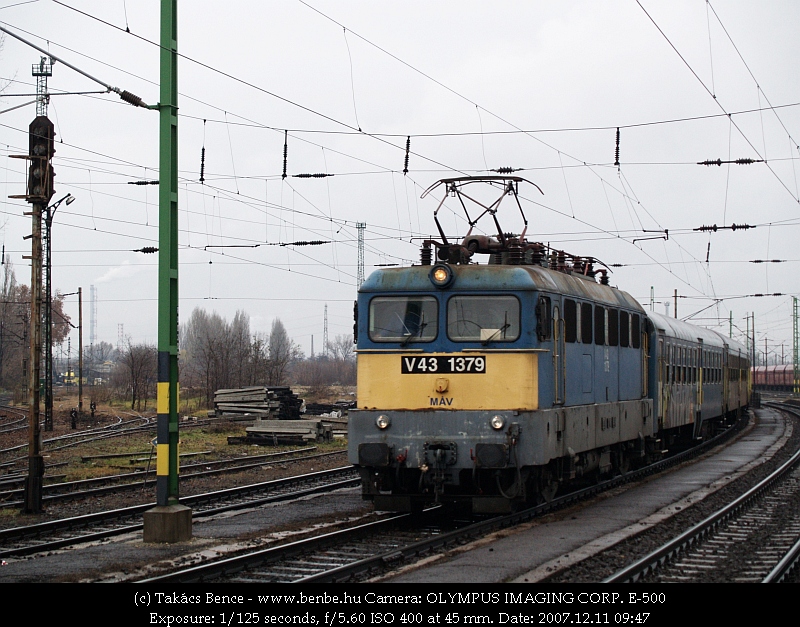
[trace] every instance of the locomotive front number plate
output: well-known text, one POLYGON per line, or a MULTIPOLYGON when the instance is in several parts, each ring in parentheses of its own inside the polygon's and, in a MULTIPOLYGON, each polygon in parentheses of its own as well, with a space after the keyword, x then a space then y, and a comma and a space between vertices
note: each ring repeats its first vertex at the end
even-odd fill
POLYGON ((440 373, 453 374, 465 373, 472 374, 482 374, 486 372, 486 358, 482 356, 459 357, 455 356, 402 356, 401 361, 401 374, 408 374, 440 373))

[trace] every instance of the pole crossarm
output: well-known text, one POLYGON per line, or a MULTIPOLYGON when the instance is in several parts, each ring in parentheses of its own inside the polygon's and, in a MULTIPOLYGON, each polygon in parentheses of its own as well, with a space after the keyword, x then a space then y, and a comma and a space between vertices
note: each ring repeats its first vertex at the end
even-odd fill
POLYGON ((160 105, 148 105, 139 97, 125 90, 112 86, 84 71, 72 64, 56 56, 49 51, 32 43, 4 26, 0 25, 0 32, 3 32, 46 55, 53 61, 59 62, 73 70, 106 88, 107 92, 112 92, 118 94, 122 100, 132 105, 149 109, 158 109, 160 105))

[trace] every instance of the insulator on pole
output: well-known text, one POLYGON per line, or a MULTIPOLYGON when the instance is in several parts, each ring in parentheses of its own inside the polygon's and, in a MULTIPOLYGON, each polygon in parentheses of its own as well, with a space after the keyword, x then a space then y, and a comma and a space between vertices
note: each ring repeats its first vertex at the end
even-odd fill
POLYGON ((697 165, 711 166, 713 165, 720 166, 723 164, 728 164, 747 165, 755 163, 762 163, 765 161, 760 159, 745 158, 741 158, 733 160, 723 160, 719 158, 715 160, 706 160, 701 162, 697 162, 697 165))
POLYGON ((284 146, 283 151, 283 168, 282 179, 285 179, 287 176, 287 170, 288 148, 288 132, 289 131, 285 130, 284 146))
POLYGON ((408 171, 408 167, 410 148, 410 136, 407 136, 406 150, 405 153, 404 167, 403 171, 404 175, 407 175, 408 171))
POLYGON ((119 93, 121 99, 126 102, 135 106, 146 107, 141 98, 125 90, 119 93))
POLYGON ((278 245, 282 247, 289 246, 310 246, 327 244, 331 243, 330 241, 316 240, 311 241, 299 241, 291 242, 281 243, 278 245))
POLYGON ((294 178, 322 178, 335 176, 333 174, 323 173, 299 173, 301 174, 290 175, 294 178))
POLYGON ((616 144, 615 157, 615 161, 614 165, 618 167, 620 166, 619 156, 620 150, 620 131, 619 126, 616 130, 616 144))
POLYGON ((204 145, 201 149, 201 157, 200 172, 200 176, 199 180, 203 185, 205 180, 204 176, 205 156, 205 148, 204 145))
POLYGON ((738 224, 734 223, 730 226, 705 225, 694 229, 694 231, 709 232, 707 231, 715 232, 719 230, 730 230, 734 231, 739 230, 745 230, 749 229, 756 228, 756 225, 742 224, 738 224))

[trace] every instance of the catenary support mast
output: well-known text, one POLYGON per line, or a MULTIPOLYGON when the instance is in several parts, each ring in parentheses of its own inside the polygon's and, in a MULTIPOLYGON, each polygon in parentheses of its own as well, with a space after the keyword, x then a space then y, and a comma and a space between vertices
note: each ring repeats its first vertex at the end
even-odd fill
POLYGON ((191 538, 191 510, 179 504, 178 475, 178 200, 177 32, 177 0, 161 0, 160 77, 159 237, 158 308, 157 456, 156 507, 144 515, 144 540, 155 542, 176 542, 191 538))

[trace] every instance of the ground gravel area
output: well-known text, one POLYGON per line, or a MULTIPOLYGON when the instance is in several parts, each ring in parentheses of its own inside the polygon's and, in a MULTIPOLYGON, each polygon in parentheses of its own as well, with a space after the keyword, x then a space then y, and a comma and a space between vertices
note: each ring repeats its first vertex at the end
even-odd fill
MULTIPOLYGON (((118 450, 128 451, 132 450, 147 451, 156 432, 154 427, 150 430, 55 450, 46 442, 44 451, 46 468, 45 482, 58 481, 57 476, 76 474, 96 476, 130 473, 145 463, 132 465, 128 459, 122 458, 101 468, 80 460, 82 456, 104 454, 118 450)), ((289 461, 261 466, 240 472, 230 472, 195 478, 181 475, 180 496, 188 496, 228 488, 267 481, 348 465, 346 455, 342 453, 304 461, 289 461)), ((45 512, 35 515, 27 515, 20 512, 18 507, 4 507, 0 501, 0 528, 14 527, 154 502, 155 496, 154 476, 150 474, 147 484, 140 489, 127 489, 116 493, 79 500, 45 504, 45 512)), ((199 439, 206 454, 181 460, 182 465, 230 459, 241 459, 301 447, 297 446, 279 446, 227 445, 227 436, 244 436, 247 423, 223 421, 210 423, 187 421, 181 424, 181 429, 199 439)), ((15 472, 27 472, 26 450, 6 451, 12 447, 27 443, 27 430, 0 432, 0 462, 0 480, 9 479, 15 472)), ((94 419, 86 418, 78 425, 81 430, 118 424, 119 416, 133 425, 137 423, 137 413, 101 407, 94 419)), ((41 432, 44 440, 76 433, 69 427, 69 415, 64 411, 55 415, 53 432, 41 432)), ((303 455, 346 450, 344 441, 335 441, 303 455)), ((0 420, 0 431, 11 421, 11 412, 8 417, 0 420)))

